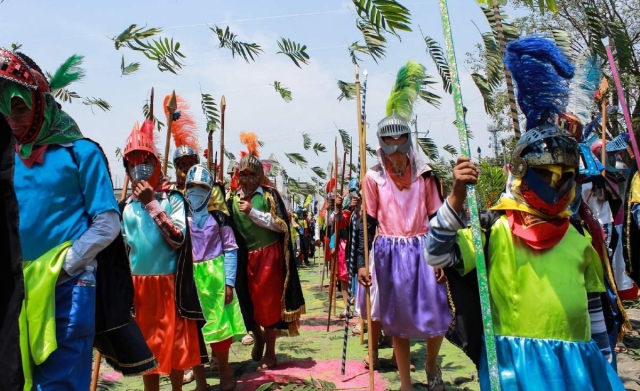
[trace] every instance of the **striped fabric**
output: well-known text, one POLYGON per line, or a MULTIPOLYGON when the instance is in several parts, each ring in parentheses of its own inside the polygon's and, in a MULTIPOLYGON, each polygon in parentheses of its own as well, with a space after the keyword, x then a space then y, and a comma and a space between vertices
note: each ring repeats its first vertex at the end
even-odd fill
POLYGON ((599 293, 588 293, 588 307, 590 319, 592 338, 599 348, 605 359, 610 362, 612 361, 612 351, 607 332, 604 316, 602 309, 602 301, 599 293))
POLYGON ((458 230, 466 228, 466 221, 454 211, 446 199, 438 210, 436 216, 431 219, 429 231, 426 236, 425 247, 426 252, 425 257, 429 265, 436 268, 442 268, 452 266, 461 261, 460 255, 456 245, 456 234, 458 230))

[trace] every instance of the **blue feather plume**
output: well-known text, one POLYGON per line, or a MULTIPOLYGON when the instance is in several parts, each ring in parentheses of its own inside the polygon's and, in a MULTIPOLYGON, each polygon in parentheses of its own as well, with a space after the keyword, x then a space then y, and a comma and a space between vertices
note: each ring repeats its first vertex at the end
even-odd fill
POLYGON ((553 41, 539 36, 527 36, 510 42, 507 46, 507 52, 505 62, 506 66, 511 72, 516 85, 518 102, 520 107, 527 119, 526 129, 528 130, 540 125, 554 115, 565 111, 569 98, 569 86, 575 72, 575 67, 570 60, 553 41))
POLYGON ((593 55, 588 57, 576 73, 573 79, 570 87, 571 93, 570 99, 567 111, 576 114, 583 124, 588 124, 591 120, 591 113, 594 106, 594 93, 598 90, 603 74, 600 60, 593 55))

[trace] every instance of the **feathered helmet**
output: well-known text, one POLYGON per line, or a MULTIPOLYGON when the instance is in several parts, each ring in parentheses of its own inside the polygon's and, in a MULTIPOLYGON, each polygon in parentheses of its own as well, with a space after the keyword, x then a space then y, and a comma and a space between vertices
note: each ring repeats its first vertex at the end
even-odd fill
POLYGON ((248 152, 243 150, 240 154, 241 157, 238 168, 240 172, 247 170, 256 175, 257 176, 264 176, 264 168, 259 156, 258 147, 259 145, 257 135, 252 132, 243 132, 239 134, 241 142, 246 145, 248 152))
POLYGON ((535 36, 529 36, 510 42, 507 47, 506 66, 511 71, 517 87, 518 102, 527 119, 527 131, 517 143, 510 162, 510 171, 514 178, 511 190, 516 199, 547 216, 552 217, 566 212, 575 195, 575 181, 579 168, 580 155, 577 141, 568 133, 552 122, 557 115, 566 110, 569 94, 569 83, 575 72, 575 67, 556 45, 550 40, 535 36), (551 173, 551 185, 547 184, 538 174, 538 170, 545 170, 551 173))
POLYGON ((133 183, 138 183, 144 180, 148 181, 152 187, 156 187, 159 181, 161 169, 155 144, 154 135, 154 124, 152 120, 145 120, 141 128, 136 124, 130 134, 126 141, 123 155, 124 157, 123 162, 133 183), (154 156, 153 163, 148 162, 149 156, 154 156))
MULTIPOLYGON (((174 114, 174 119, 171 127, 171 131, 176 148, 173 154, 173 162, 176 173, 179 180, 184 180, 187 174, 181 170, 178 163, 182 158, 191 157, 196 165, 200 163, 198 139, 197 138, 197 125, 193 117, 189 111, 190 106, 184 99, 176 95, 177 110, 174 114)), ((166 95, 163 106, 165 112, 165 116, 169 116, 167 105, 171 97, 170 95, 166 95)))
POLYGON ((407 142, 401 145, 389 145, 384 142, 383 137, 392 137, 397 138, 411 132, 409 122, 413 112, 413 105, 420 94, 422 83, 426 76, 426 70, 424 66, 414 61, 410 61, 398 71, 396 80, 387 103, 386 110, 387 116, 378 123, 377 135, 380 146, 385 154, 392 154, 397 150, 403 153, 409 153, 412 146, 411 141, 407 137, 407 142))
POLYGON ((11 115, 11 100, 15 97, 22 99, 27 106, 31 109, 32 113, 27 125, 21 130, 14 130, 14 134, 18 142, 23 145, 32 143, 36 141, 45 121, 45 111, 46 105, 45 94, 49 94, 51 90, 61 88, 84 76, 84 71, 77 66, 83 61, 81 56, 72 56, 56 71, 49 82, 44 76, 41 70, 34 61, 22 53, 13 52, 0 47, 0 112, 6 116, 11 115))

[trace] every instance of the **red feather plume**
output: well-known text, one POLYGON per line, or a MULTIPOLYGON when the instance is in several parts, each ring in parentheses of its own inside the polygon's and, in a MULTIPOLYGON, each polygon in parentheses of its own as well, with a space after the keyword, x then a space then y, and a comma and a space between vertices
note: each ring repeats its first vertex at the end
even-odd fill
MULTIPOLYGON (((190 106, 187 101, 176 95, 177 110, 176 111, 180 113, 180 117, 172 122, 171 131, 176 147, 179 147, 183 145, 189 146, 199 151, 197 132, 198 127, 197 124, 189 110, 190 106)), ((164 100, 163 105, 165 116, 168 117, 169 113, 167 106, 171 96, 167 95, 164 100)))

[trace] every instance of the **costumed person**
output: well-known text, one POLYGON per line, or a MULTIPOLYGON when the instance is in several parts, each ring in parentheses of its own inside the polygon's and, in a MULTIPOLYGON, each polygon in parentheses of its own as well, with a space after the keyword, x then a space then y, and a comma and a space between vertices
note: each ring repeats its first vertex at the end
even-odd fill
MULTIPOLYGON (((597 342, 601 352, 617 371, 616 353, 615 349, 617 341, 621 341, 626 333, 631 327, 624 308, 617 294, 617 288, 612 269, 609 244, 607 240, 607 235, 602 224, 603 220, 603 203, 609 211, 608 197, 594 196, 593 187, 589 187, 589 192, 583 188, 595 182, 601 187, 602 171, 602 165, 596 159, 592 151, 587 144, 582 142, 583 128, 579 117, 572 113, 561 113, 558 125, 575 138, 578 143, 581 161, 580 168, 576 180, 576 195, 569 208, 572 213, 570 220, 571 224, 581 233, 588 232, 591 237, 591 243, 598 253, 602 264, 604 279, 605 291, 600 296, 604 324, 599 323, 600 330, 592 330, 593 339, 597 342), (590 202, 584 201, 585 194, 591 197, 590 202), (598 215, 592 211, 594 207, 599 211, 598 215), (604 333, 608 334, 608 344, 604 337, 604 333)), ((581 81, 582 76, 579 72, 572 81, 572 85, 577 83, 584 85, 581 81)), ((601 194, 614 191, 610 185, 605 185, 601 194)), ((620 241, 615 230, 613 237, 620 241)), ((618 204, 612 199, 612 206, 618 204)), ((596 302, 598 298, 594 297, 590 299, 596 302)))
MULTIPOLYGON (((527 130, 516 145, 509 165, 510 173, 505 193, 491 210, 483 213, 480 218, 488 273, 489 292, 498 362, 498 374, 502 390, 624 390, 624 386, 599 349, 608 345, 600 297, 605 290, 602 264, 587 232, 582 235, 570 222, 570 205, 576 194, 575 180, 578 173, 580 158, 577 141, 553 123, 553 117, 566 109, 569 80, 573 77, 575 68, 558 47, 548 39, 532 36, 512 41, 507 47, 506 66, 511 71, 517 87, 518 102, 527 119, 527 130)), ((490 390, 488 366, 482 334, 482 318, 476 277, 475 273, 475 251, 471 229, 467 227, 463 210, 467 185, 477 183, 478 170, 468 158, 460 157, 453 171, 454 181, 451 193, 432 220, 425 249, 428 263, 435 267, 448 267, 447 275, 455 312, 451 330, 458 339, 452 341, 461 346, 478 367, 481 390, 490 390)))
MULTIPOLYGON (((185 201, 183 195, 177 191, 171 191, 162 177, 161 165, 154 141, 154 123, 147 119, 139 130, 136 126, 126 141, 124 152, 124 165, 133 185, 133 194, 124 205, 122 228, 129 253, 135 291, 134 296, 135 319, 159 364, 157 368, 144 374, 143 379, 145 390, 159 390, 159 375, 169 375, 173 390, 181 390, 184 371, 201 363, 196 319, 200 319, 199 303, 189 303, 190 313, 186 311, 182 287, 179 283, 183 275, 177 264, 186 254, 185 239, 187 235, 185 201)), ((188 289, 193 285, 183 284, 188 289)))
POLYGON ((300 267, 302 263, 301 253, 300 238, 300 226, 297 221, 297 214, 288 212, 290 224, 290 231, 291 239, 297 265, 300 267))
POLYGON ((8 242, 3 253, 3 257, 9 266, 0 278, 0 322, 0 357, 4 357, 0 364, 0 373, 4 374, 0 380, 0 389, 13 390, 21 390, 24 386, 24 378, 20 353, 19 339, 19 317, 21 305, 24 298, 24 279, 22 271, 22 258, 18 230, 18 207, 13 182, 14 184, 13 174, 15 162, 15 140, 12 129, 6 121, 3 115, 0 115, 0 150, 2 154, 0 165, 0 237, 6 238, 8 242))
MULTIPOLYGON (((190 168, 200 163, 198 138, 197 137, 197 124, 190 112, 188 103, 180 96, 176 94, 176 110, 173 115, 171 133, 176 148, 173 153, 173 164, 176 175, 176 183, 172 185, 172 189, 180 191, 184 196, 186 175, 190 168)), ((186 302, 195 305, 185 308, 179 303, 180 314, 196 319, 198 325, 201 360, 201 364, 184 373, 183 384, 196 380, 196 390, 206 390, 208 386, 204 364, 208 361, 213 372, 217 372, 217 362, 214 355, 209 361, 205 342, 202 332, 205 322, 205 318, 197 304, 198 302, 192 273, 190 273, 190 261, 181 256, 177 268, 185 272, 180 274, 181 279, 188 279, 182 285, 182 281, 176 281, 177 286, 185 288, 184 294, 190 296, 186 302)), ((221 207, 222 211, 228 215, 228 211, 224 202, 224 190, 220 184, 214 184, 214 189, 211 193, 208 209, 215 210, 214 205, 221 207)), ((165 116, 169 117, 168 105, 171 95, 166 95, 163 104, 165 116)))
POLYGON ((333 177, 325 184, 325 193, 326 197, 322 207, 318 214, 314 238, 316 246, 323 245, 325 269, 330 263, 330 255, 331 257, 329 246, 332 234, 333 234, 331 224, 329 224, 329 219, 335 208, 335 199, 336 185, 337 181, 335 177, 333 177))
POLYGON ((124 374, 153 368, 155 361, 130 317, 131 297, 131 279, 119 231, 119 213, 112 186, 107 160, 99 145, 83 136, 74 120, 61 110, 50 91, 65 87, 84 76, 81 66, 82 56, 71 56, 47 81, 38 65, 26 55, 0 49, 0 112, 8 123, 16 140, 13 179, 18 208, 20 240, 23 264, 25 297, 20 314, 20 346, 25 390, 86 390, 90 383, 93 344, 99 348, 98 340, 106 343, 113 367, 124 374), (120 367, 120 363, 130 365, 127 369, 120 367), (131 346, 138 351, 127 350, 131 346))
POLYGON ((410 137, 411 129, 408 122, 412 115, 413 104, 419 95, 421 83, 425 76, 425 67, 410 60, 399 72, 387 104, 387 117, 379 121, 377 133, 379 144, 377 153, 379 162, 366 173, 362 185, 365 198, 369 232, 369 243, 365 245, 362 231, 358 256, 358 280, 364 286, 374 283, 372 295, 372 320, 379 320, 386 334, 393 337, 394 349, 403 391, 412 390, 410 371, 410 339, 427 339, 427 354, 425 366, 429 390, 445 390, 438 361, 438 354, 450 321, 446 286, 443 282, 443 273, 425 263, 423 248, 425 235, 429 230, 429 217, 435 214, 442 201, 438 180, 432 170, 418 159, 412 148, 410 137), (364 245, 372 246, 370 253, 370 271, 364 268, 364 245))
POLYGON ((259 362, 258 370, 271 369, 277 365, 275 346, 278 329, 288 330, 290 336, 298 335, 299 321, 300 316, 305 313, 305 304, 292 247, 286 207, 280 195, 264 174, 263 162, 259 161, 257 136, 253 133, 240 133, 240 139, 248 147, 248 152, 243 152, 239 164, 234 173, 228 198, 228 205, 240 237, 236 236, 237 241, 246 245, 248 252, 247 259, 238 258, 238 270, 236 290, 246 324, 249 317, 253 318, 253 329, 255 344, 252 350, 252 359, 259 362))
POLYGON ((330 215, 328 223, 332 228, 332 233, 329 247, 336 263, 336 278, 339 284, 342 294, 345 310, 340 314, 340 318, 344 318, 347 316, 348 298, 349 275, 346 257, 346 253, 348 234, 351 212, 348 208, 343 208, 343 196, 338 196, 335 200, 335 206, 334 211, 330 215))
POLYGON ((207 209, 214 183, 213 177, 206 167, 196 164, 188 172, 186 178, 186 197, 189 207, 188 220, 190 237, 192 246, 193 274, 200 304, 206 321, 201 331, 205 342, 210 345, 217 362, 220 378, 220 386, 223 391, 229 391, 235 388, 236 382, 228 360, 231 343, 245 335, 246 331, 238 302, 234 294, 237 265, 237 247, 229 216, 220 211, 210 212, 207 209))

